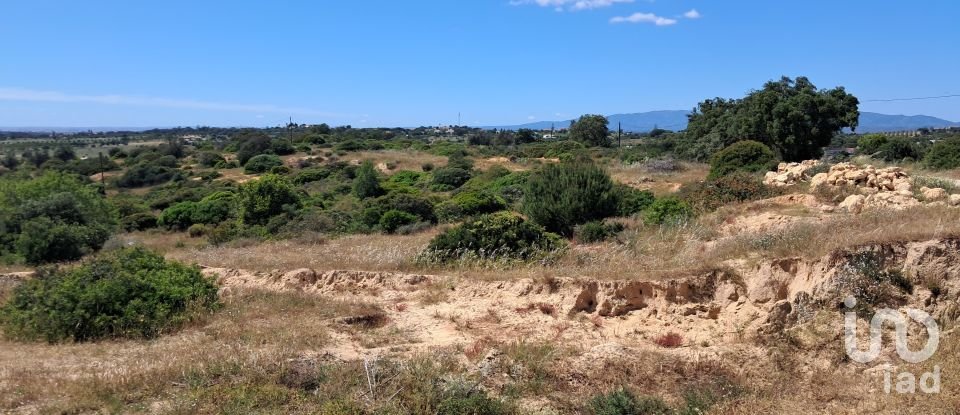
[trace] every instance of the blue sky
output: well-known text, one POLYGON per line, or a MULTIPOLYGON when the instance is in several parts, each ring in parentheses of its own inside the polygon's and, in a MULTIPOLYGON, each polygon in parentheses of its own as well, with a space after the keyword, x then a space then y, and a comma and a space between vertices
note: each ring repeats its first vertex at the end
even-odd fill
MULTIPOLYGON (((916 2, 871 1, 565 0, 501 0, 203 1, 86 1, 12 0, 3 4, 0 24, 0 126, 164 126, 187 125, 248 126, 277 125, 291 116, 298 122, 361 126, 411 126, 456 123, 458 111, 467 125, 497 125, 570 118, 583 113, 622 113, 666 109, 689 109, 705 97, 737 97, 781 75, 807 75, 818 87, 844 86, 862 100, 959 94, 957 78, 960 2, 943 0, 916 2)), ((960 98, 934 100, 861 104, 861 110, 897 114, 926 114, 960 121, 960 98)))

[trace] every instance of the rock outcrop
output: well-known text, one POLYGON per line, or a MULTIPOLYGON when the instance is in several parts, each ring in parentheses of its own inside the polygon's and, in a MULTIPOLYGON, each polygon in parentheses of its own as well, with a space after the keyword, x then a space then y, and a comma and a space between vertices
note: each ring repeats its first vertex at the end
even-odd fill
POLYGON ((806 181, 810 179, 808 172, 820 164, 819 160, 808 160, 798 163, 780 163, 776 172, 767 172, 764 182, 768 186, 781 187, 790 186, 802 181, 806 181))

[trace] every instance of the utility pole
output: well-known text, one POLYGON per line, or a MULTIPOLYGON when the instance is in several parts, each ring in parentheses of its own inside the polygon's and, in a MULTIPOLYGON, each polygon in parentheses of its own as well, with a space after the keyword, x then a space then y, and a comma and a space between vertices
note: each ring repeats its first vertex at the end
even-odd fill
POLYGON ((99 168, 100 166, 101 175, 100 173, 101 179, 101 191, 104 195, 106 193, 105 178, 105 171, 104 167, 103 154, 102 152, 98 152, 99 168))
POLYGON ((288 126, 287 125, 288 133, 288 138, 292 145, 293 139, 293 132, 292 125, 293 127, 292 119, 292 115, 289 119, 288 126))
POLYGON ((618 141, 618 148, 622 147, 621 142, 622 131, 622 127, 621 122, 618 122, 618 137, 617 135, 618 141))

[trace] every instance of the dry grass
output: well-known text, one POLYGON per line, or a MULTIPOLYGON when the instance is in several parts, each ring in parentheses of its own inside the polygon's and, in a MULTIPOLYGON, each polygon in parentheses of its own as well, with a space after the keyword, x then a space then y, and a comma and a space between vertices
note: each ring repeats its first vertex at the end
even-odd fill
POLYGON ((885 210, 871 210, 855 216, 837 216, 821 222, 797 224, 773 231, 738 235, 718 242, 713 255, 718 258, 731 259, 760 255, 766 257, 778 257, 797 256, 813 258, 828 254, 836 250, 856 247, 865 245, 916 241, 960 237, 960 210, 941 206, 919 206, 901 211, 885 210))
POLYGON ((415 257, 427 244, 436 232, 425 232, 411 235, 352 235, 328 240, 321 243, 306 243, 296 240, 272 241, 245 246, 231 246, 209 247, 198 249, 181 249, 168 251, 168 257, 190 263, 195 263, 213 267, 239 268, 254 271, 288 270, 299 268, 311 268, 321 270, 353 270, 399 272, 411 272, 420 270, 415 263, 415 257))
POLYGON ((380 150, 378 151, 367 151, 351 152, 340 159, 350 161, 362 161, 369 160, 375 164, 385 163, 393 166, 392 172, 403 170, 422 171, 421 166, 426 163, 430 163, 437 167, 445 166, 448 158, 414 150, 380 150))
POLYGON ((679 171, 666 173, 650 172, 640 164, 613 163, 606 168, 614 180, 646 190, 650 190, 658 195, 662 195, 676 192, 684 184, 694 183, 705 180, 710 166, 700 163, 677 162, 683 167, 679 171))
POLYGON ((184 400, 173 405, 179 407, 199 398, 190 392, 224 383, 247 382, 252 386, 262 378, 275 377, 276 368, 285 366, 290 358, 321 349, 331 341, 326 329, 326 320, 338 316, 355 314, 356 308, 367 309, 363 304, 338 302, 314 296, 247 291, 227 298, 223 309, 196 326, 177 334, 150 341, 115 341, 54 345, 0 341, 0 389, 8 391, 0 394, 0 412, 17 408, 34 408, 39 412, 82 412, 105 409, 109 412, 130 412, 157 402, 184 400))

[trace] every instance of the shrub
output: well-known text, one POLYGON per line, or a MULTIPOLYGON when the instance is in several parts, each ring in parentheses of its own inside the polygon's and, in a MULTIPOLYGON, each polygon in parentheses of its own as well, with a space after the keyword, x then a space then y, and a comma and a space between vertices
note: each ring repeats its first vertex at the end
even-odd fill
POLYGON ((642 191, 619 183, 616 187, 616 191, 618 195, 616 208, 617 216, 629 216, 643 211, 649 207, 654 201, 655 197, 652 192, 644 190, 642 191))
POLYGON ((213 282, 203 277, 198 268, 167 261, 160 255, 139 248, 122 249, 89 261, 76 268, 42 271, 39 277, 28 280, 16 288, 8 302, 0 310, 0 321, 7 336, 18 339, 55 341, 88 341, 113 337, 152 338, 176 328, 196 317, 200 312, 214 308, 217 300, 217 288, 213 282))
POLYGON ((737 142, 716 153, 711 160, 711 167, 708 178, 717 178, 735 172, 764 172, 775 168, 778 162, 777 157, 771 149, 760 142, 746 140, 737 142))
POLYGON ((275 167, 283 166, 283 162, 278 156, 270 154, 262 154, 250 158, 244 165, 244 174, 257 174, 269 172, 275 167))
POLYGON ((355 195, 361 200, 382 195, 384 192, 380 185, 377 172, 371 161, 365 161, 357 171, 353 189, 355 195))
POLYGON ((903 138, 893 138, 881 147, 879 153, 879 158, 885 161, 892 162, 900 162, 906 159, 913 160, 919 160, 921 153, 920 148, 912 142, 903 138))
POLYGON ((144 213, 136 213, 126 216, 121 219, 121 225, 124 230, 129 232, 146 230, 157 227, 158 223, 157 217, 150 213, 144 213))
POLYGON ((378 225, 382 215, 391 210, 395 210, 408 213, 414 215, 421 221, 435 223, 437 218, 434 212, 434 205, 428 200, 418 196, 405 193, 392 193, 375 199, 368 199, 364 204, 365 206, 360 215, 360 222, 368 228, 378 225))
POLYGON ((299 171, 293 178, 292 180, 294 184, 301 185, 322 180, 325 179, 331 175, 331 171, 326 168, 312 168, 299 171))
POLYGON ((232 211, 235 198, 235 194, 228 192, 217 192, 206 197, 198 202, 184 202, 178 203, 164 210, 158 218, 157 224, 171 229, 183 230, 195 224, 217 224, 228 219, 232 211))
POLYGON ((434 166, 432 163, 426 162, 428 163, 423 163, 421 166, 422 171, 425 172, 432 172, 430 171, 434 170, 434 166))
POLYGON ((700 183, 689 184, 682 187, 679 193, 680 197, 692 206, 697 213, 709 212, 728 204, 774 197, 782 193, 779 189, 764 185, 761 178, 752 174, 738 172, 700 183))
POLYGON ((578 226, 575 230, 575 237, 579 242, 590 243, 599 242, 610 238, 623 231, 624 227, 621 223, 615 222, 607 224, 599 221, 594 221, 578 226))
POLYGON ((277 155, 287 155, 294 154, 296 151, 293 145, 289 140, 283 139, 272 140, 270 148, 271 152, 277 155))
POLYGON ((148 163, 135 165, 118 178, 117 183, 117 187, 128 188, 145 187, 167 182, 174 177, 175 169, 168 167, 148 163))
POLYGON ((462 218, 479 214, 491 213, 506 209, 506 203, 500 198, 486 191, 480 191, 476 192, 461 192, 457 194, 449 200, 439 204, 436 209, 438 219, 442 221, 454 221, 462 218))
POLYGON ((240 188, 240 192, 237 198, 238 213, 243 224, 251 225, 264 225, 273 217, 285 213, 293 213, 302 206, 301 196, 293 186, 285 177, 268 174, 259 179, 245 183, 240 188))
POLYGON ((525 260, 534 258, 564 247, 565 243, 556 235, 547 232, 541 227, 526 221, 522 218, 507 212, 501 212, 481 216, 473 220, 449 229, 435 237, 429 244, 424 256, 428 261, 446 262, 460 258, 465 255, 471 255, 486 259, 518 259, 525 260))
POLYGON ((590 412, 594 415, 664 415, 673 414, 674 412, 665 402, 658 398, 652 397, 638 397, 624 388, 620 388, 607 394, 596 396, 589 401, 589 405, 590 412))
POLYGON ((75 176, 58 172, 48 172, 43 176, 27 180, 12 178, 0 179, 0 253, 15 253, 30 264, 79 259, 83 255, 100 249, 116 225, 115 211, 93 187, 85 185, 75 176))
POLYGON ((545 227, 549 231, 567 236, 571 236, 576 225, 609 217, 617 214, 618 196, 612 180, 599 166, 586 162, 567 162, 547 165, 529 176, 523 202, 523 210, 533 222, 545 227))
POLYGON ((446 167, 437 169, 432 172, 432 189, 438 191, 447 191, 456 189, 464 185, 471 177, 471 173, 467 170, 455 167, 446 167))
POLYGON ((653 202, 644 214, 645 222, 653 224, 667 224, 676 223, 685 220, 693 215, 693 211, 688 203, 675 197, 670 196, 668 197, 660 198, 653 202))
POLYGON ((857 140, 857 146, 859 151, 863 154, 872 155, 880 151, 882 147, 888 143, 888 137, 881 134, 868 134, 861 137, 857 140))
POLYGON ((931 169, 951 169, 960 168, 960 137, 955 137, 943 140, 937 142, 931 146, 924 159, 924 164, 931 169))
POLYGON ((395 210, 389 210, 380 217, 379 224, 382 230, 391 234, 396 232, 400 227, 418 222, 418 217, 412 214, 403 211, 395 210))
POLYGON ((198 164, 204 167, 212 167, 216 166, 220 163, 226 163, 226 161, 220 154, 213 152, 200 152, 196 157, 198 164))
POLYGON ((190 226, 187 231, 189 236, 192 238, 197 238, 201 237, 205 235, 209 232, 209 226, 202 224, 198 223, 190 226))

